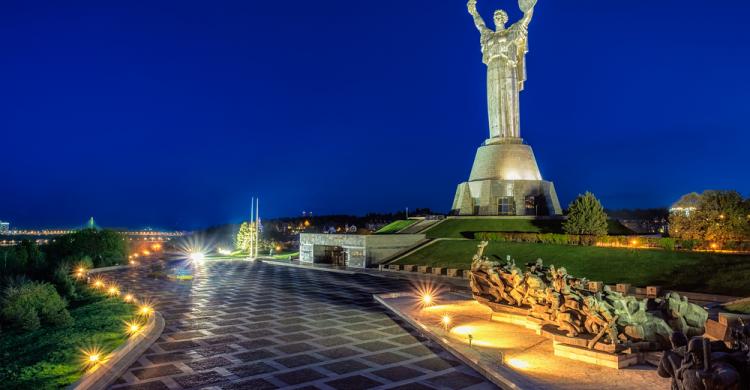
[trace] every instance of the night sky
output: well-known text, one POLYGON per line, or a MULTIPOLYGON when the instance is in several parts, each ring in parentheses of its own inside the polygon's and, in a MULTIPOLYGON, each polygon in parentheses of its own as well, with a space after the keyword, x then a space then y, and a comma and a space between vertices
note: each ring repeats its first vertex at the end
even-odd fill
MULTIPOLYGON (((93 215, 102 226, 188 228, 238 221, 249 211, 249 197, 259 194, 264 217, 299 215, 304 209, 319 214, 380 212, 425 206, 447 213, 458 183, 467 180, 476 149, 487 137, 485 67, 481 62, 479 36, 462 0, 301 1, 297 0, 177 1, 3 1, 0 14, 0 156, 3 174, 0 186, 0 218, 18 227, 79 226, 93 215)), ((529 78, 521 98, 522 135, 534 148, 544 178, 554 181, 564 206, 579 192, 594 191, 608 208, 667 206, 683 193, 708 189, 734 189, 750 194, 748 115, 750 111, 750 1, 540 0, 530 29, 529 78)), ((515 0, 479 0, 479 8, 489 25, 494 7, 510 9, 512 22, 519 16, 515 0)))

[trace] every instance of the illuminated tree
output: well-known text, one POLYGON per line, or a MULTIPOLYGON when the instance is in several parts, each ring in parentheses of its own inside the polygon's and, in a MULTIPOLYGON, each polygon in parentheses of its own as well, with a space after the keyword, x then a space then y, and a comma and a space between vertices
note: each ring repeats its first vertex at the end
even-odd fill
POLYGON ((252 227, 248 222, 243 222, 235 238, 235 249, 244 252, 248 252, 250 248, 251 235, 252 227))
POLYGON ((570 204, 568 218, 563 224, 563 229, 567 234, 580 235, 595 235, 600 236, 607 235, 608 231, 608 218, 599 200, 591 192, 587 192, 583 195, 580 195, 570 204))
POLYGON ((693 210, 686 212, 679 208, 674 208, 670 217, 670 234, 675 237, 685 239, 700 240, 720 244, 735 241, 747 240, 750 236, 750 202, 746 200, 736 191, 717 191, 711 190, 700 194, 693 210))

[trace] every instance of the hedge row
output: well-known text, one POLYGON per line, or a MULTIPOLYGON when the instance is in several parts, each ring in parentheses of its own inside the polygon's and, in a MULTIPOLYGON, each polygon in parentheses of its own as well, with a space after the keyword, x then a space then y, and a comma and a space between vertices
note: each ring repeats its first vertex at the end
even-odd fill
POLYGON ((750 251, 750 242, 738 242, 723 244, 719 247, 712 247, 711 243, 694 240, 683 240, 671 238, 661 238, 626 236, 598 236, 543 233, 519 233, 497 232, 476 232, 473 237, 478 240, 523 243, 535 243, 565 245, 590 246, 597 245, 619 247, 639 247, 658 248, 666 250, 685 250, 718 249, 742 251, 750 251))

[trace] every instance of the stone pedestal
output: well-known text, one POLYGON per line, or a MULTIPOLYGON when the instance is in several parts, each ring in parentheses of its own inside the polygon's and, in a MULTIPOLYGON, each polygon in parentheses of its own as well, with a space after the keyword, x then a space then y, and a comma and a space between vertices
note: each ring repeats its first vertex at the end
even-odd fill
POLYGON ((553 183, 542 179, 532 148, 520 139, 491 139, 478 149, 469 180, 458 185, 452 209, 453 215, 480 216, 550 216, 561 215, 562 211, 553 183))

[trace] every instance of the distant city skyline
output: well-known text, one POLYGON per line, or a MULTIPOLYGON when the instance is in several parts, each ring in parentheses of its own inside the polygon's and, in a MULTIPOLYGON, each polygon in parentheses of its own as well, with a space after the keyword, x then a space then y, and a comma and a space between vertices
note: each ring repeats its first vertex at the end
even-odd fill
MULTIPOLYGON (((0 219, 22 227, 68 227, 93 215, 107 227, 190 229, 248 219, 250 196, 261 196, 265 218, 300 215, 303 209, 319 215, 386 212, 421 206, 448 213, 457 184, 468 177, 474 153, 488 132, 484 70, 478 38, 463 1, 441 2, 386 0, 366 6, 338 0, 322 4, 292 0, 284 2, 224 1, 210 4, 194 1, 148 3, 33 3, 10 0, 0 15, 0 34, 8 37, 0 64, 0 118, 5 166, 0 195, 0 219)), ((738 3, 716 10, 717 4, 700 0, 648 2, 582 0, 571 4, 546 0, 538 3, 529 46, 528 85, 521 99, 521 134, 535 149, 542 174, 554 180, 563 208, 579 193, 593 191, 609 209, 667 207, 685 193, 710 189, 733 189, 750 196, 750 175, 745 155, 750 139, 745 111, 750 97, 750 32, 745 25, 750 3, 738 3)), ((479 1, 484 16, 499 6, 518 18, 516 1, 479 1)))

